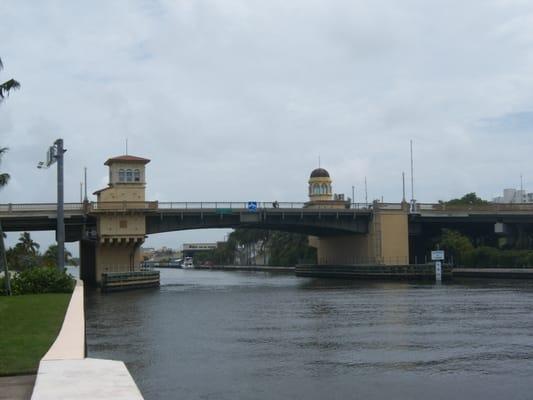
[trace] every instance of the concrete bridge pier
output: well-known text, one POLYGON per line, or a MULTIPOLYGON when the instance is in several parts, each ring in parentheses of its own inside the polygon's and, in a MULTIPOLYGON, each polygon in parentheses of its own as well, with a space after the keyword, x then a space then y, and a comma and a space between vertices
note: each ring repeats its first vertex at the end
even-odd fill
POLYGON ((79 241, 80 267, 80 279, 84 281, 86 285, 94 286, 96 283, 96 241, 83 239, 79 241))
POLYGON ((327 236, 321 237, 311 236, 308 243, 317 249, 317 260, 319 265, 373 264, 380 265, 409 265, 408 208, 404 207, 397 209, 379 209, 375 203, 373 218, 369 222, 368 233, 337 236, 327 236))

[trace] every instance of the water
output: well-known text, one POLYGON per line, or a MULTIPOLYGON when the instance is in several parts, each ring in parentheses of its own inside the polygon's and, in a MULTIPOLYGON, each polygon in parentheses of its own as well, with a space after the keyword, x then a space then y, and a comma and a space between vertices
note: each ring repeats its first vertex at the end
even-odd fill
POLYGON ((447 285, 320 280, 262 273, 184 270, 161 270, 161 289, 106 294, 89 293, 87 299, 87 328, 89 356, 124 360, 146 399, 385 399, 473 399, 532 399, 533 384, 533 282, 517 281, 481 281, 461 282, 447 285))

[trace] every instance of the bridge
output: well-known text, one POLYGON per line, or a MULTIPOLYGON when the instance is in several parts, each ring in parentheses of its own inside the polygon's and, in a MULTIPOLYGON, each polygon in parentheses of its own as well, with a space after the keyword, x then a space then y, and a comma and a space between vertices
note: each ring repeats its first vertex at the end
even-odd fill
MULTIPOLYGON (((146 219, 146 234, 195 229, 222 228, 235 228, 239 227, 268 229, 302 233, 311 235, 328 236, 368 232, 368 221, 372 213, 371 206, 358 204, 353 204, 348 209, 334 209, 324 206, 316 208, 306 208, 305 203, 289 202, 280 203, 268 202, 258 202, 257 209, 249 210, 247 202, 106 202, 68 203, 64 204, 65 214, 65 224, 67 241, 74 242, 89 236, 97 227, 98 216, 113 215, 143 214, 146 219)), ((39 231, 56 229, 56 203, 28 203, 26 204, 0 204, 0 217, 4 231, 39 231)))
MULTIPOLYGON (((330 174, 322 168, 314 169, 309 180, 309 202, 259 202, 251 209, 246 202, 162 202, 145 200, 145 165, 150 161, 140 157, 126 155, 108 159, 105 164, 111 169, 109 186, 95 192, 98 201, 64 204, 66 241, 80 242, 81 276, 87 283, 99 283, 104 272, 125 272, 138 270, 140 265, 140 248, 147 235, 181 230, 217 228, 257 228, 301 233, 309 236, 309 244, 317 249, 318 263, 323 266, 345 264, 396 265, 423 262, 428 243, 445 227, 469 232, 483 240, 493 240, 502 234, 514 240, 533 229, 533 204, 498 204, 450 206, 442 203, 416 204, 413 209, 407 202, 359 204, 344 200, 344 196, 332 194, 330 174)), ((5 231, 56 230, 56 203, 29 203, 25 204, 0 204, 0 220, 5 231)))

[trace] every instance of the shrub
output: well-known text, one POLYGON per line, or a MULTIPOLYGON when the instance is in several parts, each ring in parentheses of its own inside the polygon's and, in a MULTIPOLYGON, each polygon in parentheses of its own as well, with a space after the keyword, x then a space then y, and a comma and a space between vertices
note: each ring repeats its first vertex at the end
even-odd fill
POLYGON ((11 285, 13 294, 26 294, 49 293, 69 293, 73 290, 75 282, 71 275, 65 272, 61 272, 54 268, 42 267, 44 268, 34 268, 23 271, 15 275, 11 281, 11 285))

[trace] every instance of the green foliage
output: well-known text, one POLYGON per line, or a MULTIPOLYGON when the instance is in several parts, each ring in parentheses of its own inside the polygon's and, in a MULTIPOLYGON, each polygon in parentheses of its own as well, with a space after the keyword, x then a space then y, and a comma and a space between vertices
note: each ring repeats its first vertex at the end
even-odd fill
POLYGON ((444 203, 447 205, 483 205, 488 204, 488 201, 484 200, 477 196, 475 192, 470 192, 472 193, 465 194, 463 197, 450 200, 444 203))
POLYGON ((227 241, 212 251, 195 256, 195 261, 199 263, 206 261, 211 261, 216 264, 223 265, 231 264, 235 262, 235 254, 239 246, 249 245, 257 243, 260 247, 259 254, 269 254, 269 265, 282 266, 293 266, 298 263, 308 262, 311 263, 316 262, 316 249, 312 248, 308 245, 308 239, 307 235, 293 233, 256 229, 252 229, 238 228, 230 234, 227 241))
MULTIPOLYGON (((42 257, 40 265, 47 267, 57 267, 57 258, 58 248, 56 244, 50 245, 42 257)), ((67 250, 65 248, 64 253, 65 261, 65 265, 70 265, 71 263, 72 254, 67 250)))
MULTIPOLYGON (((0 83, 0 102, 3 101, 4 97, 10 93, 10 91, 15 90, 20 88, 20 83, 14 79, 10 79, 2 83, 0 83)), ((0 61, 0 71, 3 67, 3 64, 1 58, 0 61)))
POLYGON ((518 267, 533 266, 533 250, 503 249, 494 247, 484 246, 474 247, 468 237, 456 231, 452 230, 444 229, 441 237, 438 243, 441 249, 445 250, 448 257, 452 257, 456 265, 467 267, 518 267))
POLYGON ((273 232, 268 244, 270 251, 270 264, 280 266, 293 266, 299 263, 312 263, 316 262, 316 249, 312 248, 308 245, 308 239, 307 235, 284 232, 273 232))
POLYGON ((439 243, 441 249, 445 250, 449 257, 451 255, 456 263, 461 263, 464 255, 473 250, 473 246, 469 238, 456 231, 448 229, 444 229, 439 243))
POLYGON ((533 250, 503 250, 491 247, 481 246, 465 254, 463 258, 464 260, 463 265, 467 267, 502 267, 506 268, 519 267, 529 267, 533 266, 533 250))
POLYGON ((61 272, 54 268, 45 268, 32 268, 18 273, 12 277, 11 282, 12 292, 14 295, 27 294, 50 293, 68 293, 72 292, 75 282, 71 275, 65 272, 61 272))

